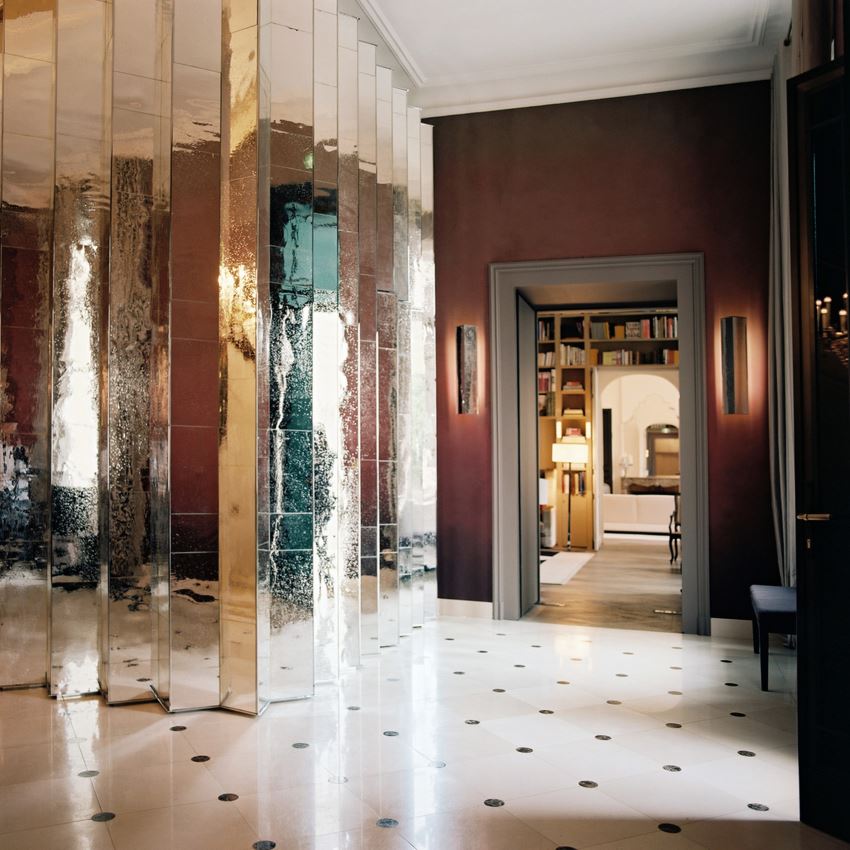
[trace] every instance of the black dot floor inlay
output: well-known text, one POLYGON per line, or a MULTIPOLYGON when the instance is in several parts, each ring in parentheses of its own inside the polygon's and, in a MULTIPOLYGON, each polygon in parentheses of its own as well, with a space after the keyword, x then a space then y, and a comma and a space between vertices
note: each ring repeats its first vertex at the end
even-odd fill
POLYGON ((681 666, 672 666, 668 669, 679 671, 683 669, 682 668, 681 666))
POLYGON ((588 780, 583 780, 578 783, 580 787, 592 789, 598 787, 598 783, 594 781, 588 780))
POLYGON ((673 646, 672 649, 676 650, 680 650, 683 648, 680 646, 673 646))
POLYGON ((357 711, 361 710, 359 706, 353 705, 347 707, 347 710, 352 711, 357 711))
POLYGON ((582 661, 583 659, 579 657, 574 657, 570 659, 571 661, 578 662, 582 661))
POLYGON ((569 685, 570 683, 569 681, 565 680, 559 680, 558 679, 557 684, 562 685, 569 685))
POLYGON ((662 823, 658 825, 658 830, 667 833, 679 833, 683 830, 681 827, 675 824, 671 823, 662 823))
POLYGON ((85 770, 77 774, 80 778, 91 778, 99 775, 99 771, 95 770, 85 770))
POLYGON ((611 740, 611 736, 603 734, 598 734, 594 736, 596 740, 604 741, 608 741, 611 740))
POLYGON ((674 695, 679 696, 677 695, 682 695, 683 692, 676 690, 672 690, 668 691, 669 696, 670 695, 674 695))
POLYGON ((615 675, 618 677, 622 677, 623 678, 628 677, 628 674, 623 673, 619 673, 615 675))
POLYGON ((443 761, 434 761, 429 765, 431 766, 438 769, 445 768, 447 764, 443 761))
POLYGON ((109 812, 99 812, 92 816, 90 820, 97 822, 105 822, 110 821, 116 817, 115 813, 109 812))
POLYGON ((477 652, 480 654, 486 654, 489 652, 486 650, 478 650, 477 652))
POLYGON ((484 805, 490 807, 500 807, 504 806, 504 801, 496 798, 489 798, 484 801, 484 805))
POLYGON ((506 692, 505 689, 501 688, 495 688, 494 687, 493 692, 498 693, 504 693, 506 692))
POLYGON ((529 747, 517 747, 516 750, 519 753, 527 754, 533 752, 533 749, 529 747))
POLYGON ((613 699, 611 700, 607 700, 606 703, 610 705, 620 705, 623 703, 619 700, 615 700, 613 699))
POLYGON ((463 671, 454 671, 454 675, 465 675, 465 672, 463 671))
POLYGON ((725 663, 729 664, 733 663, 732 660, 728 659, 720 659, 721 663, 725 663))
POLYGON ((174 732, 187 730, 185 729, 188 727, 181 725, 177 725, 170 727, 170 731, 174 731, 174 732))
POLYGON ((526 665, 522 664, 515 664, 514 667, 517 668, 525 668, 526 665))
POLYGON ((191 761, 199 763, 210 761, 210 757, 206 755, 196 755, 191 757, 191 761))
POLYGON ((629 651, 625 651, 621 654, 628 655, 634 655, 634 652, 629 651))
POLYGON ((445 640, 448 641, 454 641, 454 638, 450 637, 446 637, 445 640))
POLYGON ((533 649, 534 648, 542 648, 542 645, 531 645, 533 649))
POLYGON ((663 766, 663 769, 666 771, 675 773, 676 772, 681 772, 682 768, 677 765, 668 764, 663 766))
POLYGON ((731 682, 727 682, 726 681, 725 686, 732 687, 738 687, 738 683, 731 682))
POLYGON ((151 678, 147 677, 141 677, 143 678, 138 678, 136 681, 140 683, 144 683, 152 681, 151 678))
POLYGON ((506 633, 496 633, 497 636, 506 636, 506 633))
POLYGON ((387 730, 383 732, 383 735, 389 737, 395 737, 399 736, 399 732, 394 730, 387 730))
POLYGON ((396 828, 399 824, 398 820, 391 818, 381 818, 376 821, 376 826, 383 828, 396 828))
POLYGON ((480 721, 473 719, 468 719, 464 722, 468 725, 479 725, 480 721))
POLYGON ((232 793, 225 793, 218 796, 219 801, 231 802, 239 799, 237 794, 232 793))
POLYGON ((682 728, 682 724, 674 722, 669 722, 664 725, 669 728, 682 728))
POLYGON ((305 749, 309 747, 309 744, 304 742, 297 742, 292 744, 292 748, 299 749, 305 749))
POLYGON ((269 840, 261 840, 256 842, 252 846, 253 850, 274 850, 277 846, 276 842, 269 840))
POLYGON ((388 677, 387 680, 389 682, 397 682, 401 680, 397 677, 388 677))
POLYGON ((539 710, 539 713, 543 715, 553 715, 555 711, 546 709, 541 709, 543 710, 539 710))
POLYGON ((755 757, 756 753, 752 751, 746 750, 740 750, 739 749, 738 754, 744 757, 755 757))
POLYGON ((748 808, 752 810, 762 812, 769 811, 769 807, 766 805, 758 803, 749 803, 748 808))
POLYGON ((741 718, 741 717, 745 717, 747 716, 745 713, 741 712, 730 712, 730 716, 741 718))
POLYGON ((570 846, 559 846, 554 849, 556 850, 577 850, 577 848, 570 846))

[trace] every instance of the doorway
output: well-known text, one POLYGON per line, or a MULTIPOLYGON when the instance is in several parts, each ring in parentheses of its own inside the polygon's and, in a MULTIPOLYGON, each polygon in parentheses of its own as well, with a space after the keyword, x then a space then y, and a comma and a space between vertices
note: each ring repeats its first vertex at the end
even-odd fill
POLYGON ((520 399, 522 386, 536 387, 536 362, 517 358, 518 348, 536 335, 536 314, 526 306, 591 304, 614 305, 675 301, 678 309, 679 331, 681 488, 692 495, 681 505, 682 595, 682 631, 709 634, 706 435, 705 413, 703 264, 701 254, 634 257, 499 264, 491 265, 492 386, 493 390, 494 617, 519 620, 537 601, 539 515, 532 501, 532 511, 518 493, 537 490, 539 453, 530 450, 527 417, 521 416, 520 399))
MULTIPOLYGON (((678 319, 675 301, 654 306, 646 304, 538 311, 536 345, 539 488, 540 532, 540 580, 537 604, 525 616, 536 620, 606 627, 681 632, 681 553, 678 513, 681 494, 679 422, 678 319)), ((647 284, 634 293, 648 297, 667 286, 647 284)))

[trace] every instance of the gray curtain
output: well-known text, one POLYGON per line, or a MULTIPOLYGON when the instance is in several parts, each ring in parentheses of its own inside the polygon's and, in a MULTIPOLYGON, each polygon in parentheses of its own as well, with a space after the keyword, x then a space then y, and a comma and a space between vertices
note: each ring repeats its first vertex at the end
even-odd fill
POLYGON ((779 573, 782 585, 796 586, 796 543, 793 405, 792 324, 789 195, 786 82, 790 65, 790 49, 781 46, 775 60, 772 79, 770 270, 768 347, 769 351, 769 447, 771 467, 771 494, 779 573))

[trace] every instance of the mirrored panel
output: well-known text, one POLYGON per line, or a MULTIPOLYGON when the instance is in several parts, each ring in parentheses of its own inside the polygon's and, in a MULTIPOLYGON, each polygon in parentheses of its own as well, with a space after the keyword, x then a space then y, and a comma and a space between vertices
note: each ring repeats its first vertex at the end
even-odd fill
POLYGON ((49 0, 34 7, 15 5, 5 8, 5 36, 3 48, 2 197, 0 201, 0 347, 0 437, 0 686, 43 684, 48 681, 48 568, 50 537, 49 523, 51 494, 49 437, 51 414, 50 310, 51 248, 53 209, 55 1, 49 0))
POLYGON ((100 381, 106 355, 104 328, 109 266, 109 111, 103 96, 86 106, 78 120, 68 120, 68 116, 81 105, 78 92, 87 85, 98 94, 109 90, 108 62, 102 60, 110 55, 111 7, 97 0, 67 0, 58 8, 56 58, 57 91, 56 100, 57 128, 55 163, 52 326, 53 349, 51 467, 51 596, 50 601, 51 693, 61 696, 98 692, 99 647, 98 642, 101 560, 100 469, 100 455, 102 429, 100 381))
POLYGON ((358 75, 357 20, 345 15, 338 15, 338 219, 339 281, 338 304, 341 333, 338 345, 339 381, 339 492, 338 526, 340 585, 340 659, 344 666, 360 665, 360 465, 359 426, 360 422, 359 269, 359 241, 358 75))

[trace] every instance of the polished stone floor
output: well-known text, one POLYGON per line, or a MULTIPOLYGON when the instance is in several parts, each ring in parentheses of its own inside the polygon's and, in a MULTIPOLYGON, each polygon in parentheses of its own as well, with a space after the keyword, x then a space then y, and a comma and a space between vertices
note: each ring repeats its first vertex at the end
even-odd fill
POLYGON ((166 716, 156 704, 109 708, 96 698, 55 703, 39 691, 0 692, 0 846, 5 850, 257 850, 410 850, 553 850, 557 848, 771 850, 845 847, 799 825, 796 781, 794 657, 778 648, 771 661, 772 693, 759 691, 757 661, 746 643, 658 633, 520 622, 444 619, 433 623, 348 675, 340 686, 320 686, 314 700, 274 706, 259 720, 216 711, 166 716))
POLYGON ((540 601, 546 604, 536 606, 527 617, 547 622, 629 629, 677 632, 681 630, 681 574, 671 570, 667 541, 644 537, 630 540, 625 538, 606 538, 603 546, 579 572, 565 585, 541 585, 540 601), (674 614, 658 614, 657 610, 678 612, 674 614))

